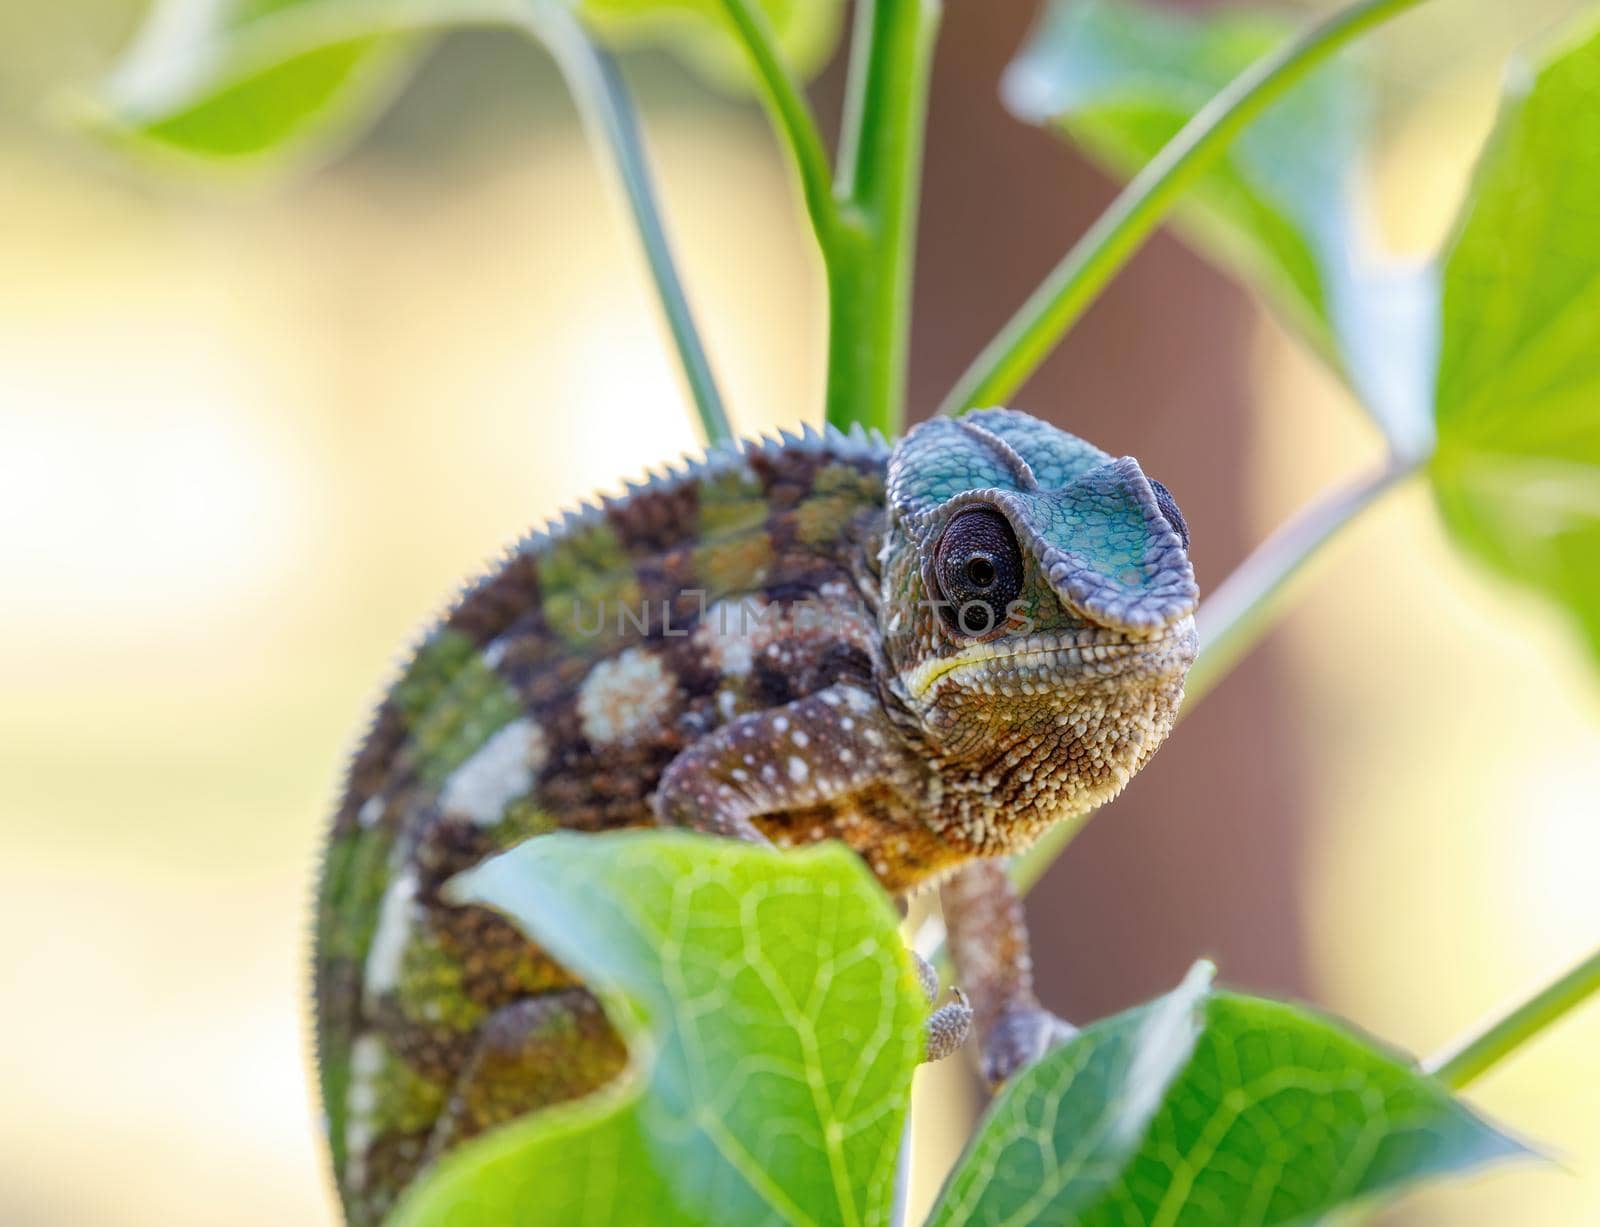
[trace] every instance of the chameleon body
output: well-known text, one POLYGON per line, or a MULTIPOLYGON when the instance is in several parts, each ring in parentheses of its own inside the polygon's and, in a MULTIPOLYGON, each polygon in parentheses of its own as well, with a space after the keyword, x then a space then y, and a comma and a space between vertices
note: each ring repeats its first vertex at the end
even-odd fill
POLYGON ((842 839, 895 894, 943 880, 957 974, 969 985, 988 1072, 1000 1078, 1061 1032, 1032 997, 1020 911, 994 859, 1020 849, 1053 823, 1081 815, 1117 793, 1171 729, 1194 648, 1195 587, 1183 521, 1165 489, 1122 460, 1020 412, 990 410, 922 424, 897 445, 833 430, 723 448, 577 513, 517 545, 426 637, 377 711, 333 821, 318 899, 315 967, 319 1064, 334 1171, 350 1223, 377 1224, 409 1182, 441 1153, 498 1123, 597 1088, 621 1069, 625 1054, 592 996, 499 915, 442 901, 442 884, 487 856, 555 828, 596 831, 660 822, 783 845, 842 839))

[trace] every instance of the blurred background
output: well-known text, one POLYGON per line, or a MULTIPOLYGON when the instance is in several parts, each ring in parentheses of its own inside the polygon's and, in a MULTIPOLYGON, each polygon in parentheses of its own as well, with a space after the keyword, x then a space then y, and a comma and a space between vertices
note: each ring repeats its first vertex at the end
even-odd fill
MULTIPOLYGON (((642 269, 548 60, 512 37, 452 36, 370 138, 312 178, 253 193, 144 178, 50 121, 59 91, 91 82, 139 24, 137 0, 0 4, 0 1224, 331 1224, 306 1053, 310 876, 343 758, 399 652, 461 579, 527 526, 697 443, 642 269)), ((1160 992, 1205 954, 1232 984, 1312 1000, 1417 1053, 1432 1050, 1588 951, 1600 934, 1600 681, 1554 615, 1457 559, 1419 490, 1385 502, 1318 565, 1289 621, 1194 714, 1122 800, 1092 824, 1030 901, 1046 1002, 1081 1022, 1160 992)), ((1275 523, 1329 482, 1375 462, 1380 444, 1334 383, 1230 284, 1165 237, 1142 254, 1017 403, 1141 461, 1175 491, 1194 529, 1202 585, 1214 586, 1275 523)), ((995 88, 1035 9, 1021 0, 950 0, 935 76, 913 349, 913 414, 923 415, 1044 270, 1110 198, 1114 187, 1061 144, 1005 115, 995 88)), ((713 91, 663 55, 627 58, 692 293, 739 426, 748 432, 813 418, 821 393, 822 283, 785 169, 756 108, 713 91)), ((1492 109, 1506 53, 1575 7, 1555 0, 1442 0, 1379 37, 1385 154, 1374 175, 1386 239, 1400 250, 1426 250, 1444 231, 1492 109)), ((1547 1143, 1568 1166, 1506 1170, 1391 1211, 1388 1227, 1578 1227, 1600 1221, 1600 1013, 1590 1008, 1473 1089, 1482 1108, 1547 1143)), ((917 1196, 926 1204, 979 1104, 966 1071, 954 1061, 921 1076, 917 1196)), ((843 84, 836 64, 813 90, 831 130, 843 84)))

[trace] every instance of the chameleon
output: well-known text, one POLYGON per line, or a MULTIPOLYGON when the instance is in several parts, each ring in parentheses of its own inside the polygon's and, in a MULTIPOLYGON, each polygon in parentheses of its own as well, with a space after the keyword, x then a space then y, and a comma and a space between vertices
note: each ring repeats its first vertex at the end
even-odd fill
POLYGON ((627 1054, 594 996, 498 913, 447 901, 444 883, 487 857, 555 829, 596 832, 656 823, 785 847, 834 838, 850 846, 892 896, 939 888, 955 976, 966 995, 929 1016, 928 1056, 942 1056, 974 1031, 985 1076, 997 1084, 1072 1031, 1037 1001, 1021 908, 1003 861, 1054 824, 1079 818, 1117 794, 1171 731, 1197 645, 1188 528, 1169 492, 1138 467, 1023 412, 994 408, 920 423, 893 446, 873 433, 828 429, 723 445, 577 510, 513 546, 427 633, 383 699, 351 763, 327 841, 316 901, 314 969, 318 1066, 333 1173, 351 1227, 376 1225, 438 1156, 509 1120, 599 1089, 622 1069, 627 1054))

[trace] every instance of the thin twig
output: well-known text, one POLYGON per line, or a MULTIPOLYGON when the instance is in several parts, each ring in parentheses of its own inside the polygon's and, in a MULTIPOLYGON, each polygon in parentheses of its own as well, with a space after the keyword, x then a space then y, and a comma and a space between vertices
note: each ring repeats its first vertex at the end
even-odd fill
POLYGON ((1395 458, 1379 470, 1348 485, 1336 487, 1314 501, 1281 526, 1240 564, 1216 589, 1197 612, 1200 651, 1185 683, 1186 710, 1202 699, 1277 620, 1288 585, 1320 547, 1371 504, 1418 469, 1420 461, 1395 458))
POLYGON ((1026 381, 1154 230, 1185 189, 1198 179, 1246 126, 1320 62, 1366 30, 1420 4, 1424 0, 1363 0, 1319 23, 1249 67, 1205 105, 1128 185, 968 368, 939 409, 946 415, 1003 403, 1026 381))
POLYGON ((546 47, 560 68, 595 142, 610 151, 616 178, 632 214, 659 299, 705 434, 710 442, 729 439, 732 434, 721 397, 682 282, 679 277, 648 168, 637 116, 614 58, 592 41, 577 15, 557 0, 523 0, 516 22, 546 47))
POLYGON ((748 53, 771 113, 795 161, 806 208, 819 243, 826 257, 830 236, 839 218, 832 190, 828 155, 803 89, 783 61, 766 13, 750 0, 720 0, 723 8, 748 53))
POLYGON ((844 115, 833 192, 839 208, 838 226, 827 254, 829 313, 827 419, 840 428, 859 423, 893 436, 903 421, 915 231, 933 47, 942 9, 941 0, 858 0, 851 46, 844 115))
POLYGON ((1423 1069, 1454 1089, 1462 1089, 1572 1010, 1600 991, 1600 950, 1564 975, 1451 1049, 1424 1062, 1423 1069))
MULTIPOLYGON (((1325 543, 1369 505, 1417 470, 1419 461, 1396 458, 1375 473, 1326 493, 1283 525, 1228 576, 1196 614, 1201 648, 1185 684, 1184 714, 1191 710, 1277 622, 1285 607, 1290 581, 1325 543)), ((1090 816, 1085 816, 1053 826, 1033 846, 1012 860, 1011 875, 1023 892, 1032 888, 1090 816)))
POLYGON ((913 1144, 912 1125, 912 1108, 908 1105, 903 1122, 901 1142, 897 1158, 893 1199, 889 1221, 895 1227, 906 1227, 909 1212, 910 1174, 913 1144))

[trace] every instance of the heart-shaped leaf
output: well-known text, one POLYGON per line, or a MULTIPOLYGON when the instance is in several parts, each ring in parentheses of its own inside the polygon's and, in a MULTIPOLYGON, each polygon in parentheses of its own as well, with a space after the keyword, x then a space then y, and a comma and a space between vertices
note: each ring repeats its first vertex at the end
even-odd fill
MULTIPOLYGON (((1600 214, 1600 100, 1591 85, 1600 69, 1600 46, 1592 24, 1537 62, 1515 68, 1499 124, 1483 158, 1454 240, 1430 267, 1407 272, 1368 259, 1357 187, 1365 154, 1364 88, 1353 65, 1335 60, 1310 75, 1243 133, 1180 210, 1179 221, 1199 246, 1258 286, 1343 374, 1401 452, 1431 459, 1430 474, 1446 523, 1459 543, 1503 573, 1552 597, 1572 612, 1600 654, 1600 214)), ((1276 20, 1230 12, 1196 18, 1129 0, 1055 0, 1025 51, 1008 72, 1005 95, 1018 114, 1065 131, 1120 175, 1141 167, 1230 79, 1290 32, 1276 20)))
POLYGON ((87 118, 93 130, 131 153, 217 166, 274 166, 333 150, 365 128, 405 78, 422 45, 415 31, 489 7, 474 0, 399 0, 385 5, 361 0, 161 0, 133 44, 91 103, 87 118))
MULTIPOLYGON (((1357 65, 1336 58, 1297 84, 1240 135, 1179 207, 1176 221, 1198 249, 1257 288, 1351 385, 1390 437, 1408 446, 1425 445, 1429 438, 1428 409, 1437 292, 1431 272, 1382 264, 1368 252, 1358 183, 1367 145, 1368 90, 1357 65)), ((1200 17, 1130 0, 1052 0, 1031 39, 1005 76, 1003 96, 1016 115, 1065 133, 1115 174, 1127 178, 1152 159, 1231 79, 1292 34, 1293 27, 1274 15, 1230 10, 1200 17)))
POLYGON ((1308 1224, 1340 1208, 1366 1204, 1428 1176, 1460 1171, 1525 1151, 1400 1059, 1326 1019, 1287 1004, 1209 991, 1209 969, 1202 964, 1173 995, 1090 1027, 1017 1077, 997 1099, 946 1185, 929 1227, 1018 1225, 1233 1227, 1308 1224))
POLYGON ((541 1224, 888 1223, 904 1117, 927 1010, 897 933, 896 913, 856 856, 837 845, 780 853, 678 832, 540 836, 462 876, 453 897, 500 909, 596 991, 630 1040, 631 1064, 624 1078, 595 1097, 505 1126, 446 1157, 402 1203, 393 1221, 401 1227, 541 1224))
MULTIPOLYGON (((433 31, 454 26, 501 25, 538 30, 543 9, 575 9, 597 36, 614 43, 662 42, 721 82, 747 80, 746 54, 730 33, 717 0, 160 0, 133 47, 85 111, 85 121, 103 137, 133 152, 215 166, 274 167, 326 154, 360 133, 399 87, 433 31)), ((838 0, 758 0, 773 29, 780 52, 798 72, 809 74, 824 64, 837 38, 841 8, 838 0)))
POLYGON ((1480 165, 1455 238, 1445 253, 1442 338, 1436 397, 1438 449, 1430 471, 1443 516, 1459 542, 1503 573, 1555 598, 1577 617, 1594 651, 1600 655, 1600 90, 1600 28, 1592 24, 1539 62, 1513 69, 1499 122, 1480 165))

